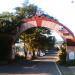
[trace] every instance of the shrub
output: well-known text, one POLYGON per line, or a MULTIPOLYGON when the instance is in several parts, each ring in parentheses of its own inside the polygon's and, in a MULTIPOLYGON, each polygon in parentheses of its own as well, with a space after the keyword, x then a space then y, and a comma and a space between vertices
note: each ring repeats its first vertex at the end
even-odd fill
POLYGON ((67 57, 66 46, 64 45, 62 46, 61 47, 61 53, 59 55, 59 59, 61 60, 57 61, 61 64, 66 64, 66 55, 67 57))

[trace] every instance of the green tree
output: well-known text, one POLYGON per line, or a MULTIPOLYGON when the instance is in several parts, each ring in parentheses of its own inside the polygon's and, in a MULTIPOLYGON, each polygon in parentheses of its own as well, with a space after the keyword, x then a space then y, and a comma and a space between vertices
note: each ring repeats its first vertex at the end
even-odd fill
POLYGON ((12 30, 14 30, 15 27, 16 29, 15 25, 16 27, 16 22, 14 22, 16 18, 13 13, 6 12, 2 12, 4 13, 0 14, 0 32, 8 33, 9 31, 11 34, 12 30))
POLYGON ((66 64, 66 58, 67 54, 66 49, 67 44, 64 42, 61 46, 61 53, 59 55, 60 60, 59 61, 60 64, 66 64))
POLYGON ((33 55, 33 58, 35 55, 34 53, 36 50, 46 50, 46 49, 49 49, 52 48, 54 45, 55 44, 55 39, 52 36, 46 37, 46 36, 42 35, 42 33, 47 34, 47 32, 45 32, 45 29, 47 31, 47 29, 46 28, 32 28, 26 31, 26 32, 22 33, 22 35, 20 37, 22 40, 24 40, 24 41, 26 45, 25 46, 27 46, 27 49, 33 51, 33 53, 34 55, 33 55), (31 31, 31 32, 30 32, 31 31), (43 32, 44 31, 44 32, 43 32), (53 38, 53 39, 52 39, 53 38))
POLYGON ((37 6, 36 6, 32 4, 31 4, 27 6, 23 5, 23 7, 17 7, 15 8, 16 12, 16 17, 21 20, 21 19, 25 18, 29 18, 35 15, 37 10, 37 6))
POLYGON ((2 12, 4 13, 0 14, 0 28, 1 32, 8 32, 6 31, 11 32, 9 31, 10 29, 12 33, 14 31, 16 30, 14 29, 18 28, 16 27, 21 25, 21 20, 24 18, 29 18, 35 15, 37 10, 37 6, 36 6, 32 4, 31 4, 27 6, 23 5, 23 7, 17 7, 15 8, 16 12, 17 13, 2 12))

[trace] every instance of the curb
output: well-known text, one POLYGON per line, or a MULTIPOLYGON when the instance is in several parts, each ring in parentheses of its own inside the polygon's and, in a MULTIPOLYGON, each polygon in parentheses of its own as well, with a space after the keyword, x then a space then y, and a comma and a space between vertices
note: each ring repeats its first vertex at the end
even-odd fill
POLYGON ((60 75, 62 75, 62 74, 59 68, 55 62, 55 64, 57 69, 60 75))

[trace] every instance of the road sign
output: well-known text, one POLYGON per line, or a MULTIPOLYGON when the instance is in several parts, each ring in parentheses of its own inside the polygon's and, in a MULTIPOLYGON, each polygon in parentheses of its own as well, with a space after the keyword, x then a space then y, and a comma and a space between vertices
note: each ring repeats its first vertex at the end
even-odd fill
POLYGON ((73 51, 69 53, 69 60, 71 60, 75 59, 74 55, 75 57, 75 55, 73 51))

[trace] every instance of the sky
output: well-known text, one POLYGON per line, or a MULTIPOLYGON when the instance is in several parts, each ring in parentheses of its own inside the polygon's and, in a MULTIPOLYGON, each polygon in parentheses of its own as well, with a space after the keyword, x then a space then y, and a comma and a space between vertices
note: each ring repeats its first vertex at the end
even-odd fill
POLYGON ((0 13, 6 11, 13 12, 15 8, 15 7, 20 6, 22 6, 22 3, 25 1, 23 0, 0 0, 0 13))
MULTIPOLYGON (((44 11, 50 15, 56 18, 57 20, 58 18, 58 21, 68 27, 74 34, 75 36, 75 27, 74 29, 75 23, 75 0, 29 0, 30 5, 31 4, 35 4, 36 5, 44 11)), ((14 8, 18 6, 22 6, 22 3, 26 0, 0 0, 0 13, 4 11, 10 11, 8 12, 14 11, 14 8)))

